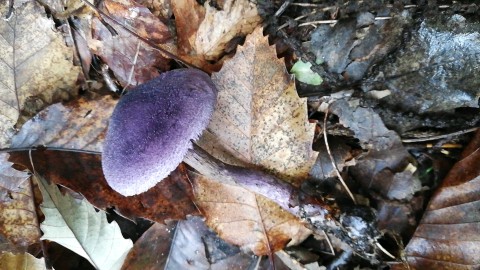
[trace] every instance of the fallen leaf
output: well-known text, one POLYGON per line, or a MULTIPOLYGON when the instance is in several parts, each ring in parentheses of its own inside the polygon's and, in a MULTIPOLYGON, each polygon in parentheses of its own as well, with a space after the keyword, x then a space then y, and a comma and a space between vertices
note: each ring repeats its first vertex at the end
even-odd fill
POLYGON ((411 269, 477 269, 480 264, 480 247, 479 243, 480 217, 479 213, 480 197, 480 149, 478 145, 480 141, 480 132, 477 132, 476 140, 471 143, 477 145, 477 149, 468 148, 469 154, 455 164, 440 186, 435 192, 430 201, 420 223, 405 250, 406 259, 411 269))
POLYGON ((116 269, 120 269, 126 256, 133 245, 131 240, 124 239, 118 226, 115 222, 108 223, 105 213, 102 211, 96 212, 93 206, 89 205, 86 200, 76 200, 67 194, 63 195, 55 185, 48 184, 45 180, 37 176, 36 178, 43 197, 43 202, 41 205, 41 209, 45 216, 45 220, 41 223, 40 227, 43 232, 42 240, 48 240, 56 242, 75 252, 86 259, 94 266, 98 269, 112 270, 116 269))
POLYGON ((356 159, 356 165, 351 168, 352 176, 366 189, 381 194, 391 200, 410 200, 413 194, 421 189, 421 184, 417 177, 413 175, 414 170, 409 165, 412 159, 410 155, 403 145, 399 136, 393 131, 387 129, 379 115, 370 108, 364 108, 355 105, 355 102, 348 102, 344 98, 333 103, 330 107, 332 113, 338 116, 340 123, 355 133, 354 137, 358 139, 362 148, 368 151, 366 154, 356 159))
POLYGON ((15 247, 20 250, 25 250, 30 245, 38 242, 41 235, 38 227, 38 223, 34 200, 30 183, 30 181, 24 181, 21 185, 16 187, 14 191, 8 191, 5 198, 1 198, 0 205, 0 238, 5 239, 15 247))
POLYGON ((172 7, 176 23, 178 39, 178 51, 181 57, 185 57, 193 64, 206 70, 216 70, 216 68, 209 67, 208 61, 217 61, 229 50, 236 47, 240 40, 234 38, 239 37, 243 37, 250 33, 260 24, 261 20, 255 3, 250 1, 241 1, 227 0, 222 2, 221 7, 216 8, 207 1, 202 6, 194 0, 184 0, 180 1, 172 1, 172 7), (231 44, 232 41, 237 43, 231 44))
POLYGON ((227 163, 235 163, 227 156, 232 156, 244 162, 238 165, 253 164, 272 171, 282 178, 289 179, 298 185, 307 177, 317 155, 312 149, 315 125, 308 122, 306 99, 299 98, 295 88, 294 79, 287 73, 283 60, 277 58, 274 46, 269 46, 267 38, 262 35, 262 29, 258 28, 247 39, 244 46, 240 47, 235 57, 225 63, 221 71, 212 75, 212 79, 219 90, 216 108, 207 129, 213 136, 216 146, 210 146, 201 138, 199 145, 217 158, 227 163), (226 149, 229 153, 217 152, 218 148, 226 149))
POLYGON ((150 227, 135 244, 128 256, 122 269, 141 270, 152 269, 227 269, 246 269, 256 259, 248 255, 240 252, 238 248, 229 245, 210 232, 200 217, 190 217, 186 220, 182 220, 177 222, 169 221, 166 225, 157 223, 150 227), (224 254, 220 259, 218 255, 214 258, 215 254, 224 254))
MULTIPOLYGON (((53 20, 47 18, 44 8, 35 1, 30 1, 16 8, 12 18, 0 21, 0 32, 4 33, 0 46, 2 52, 0 68, 0 100, 3 104, 0 108, 0 148, 8 147, 8 141, 14 132, 14 128, 23 110, 33 114, 40 108, 52 103, 75 95, 75 83, 81 68, 72 65, 73 51, 65 45, 62 34, 54 31, 55 27, 53 20)), ((9 1, 3 1, 0 5, 0 14, 6 14, 9 1)))
MULTIPOLYGON (((287 72, 283 61, 276 56, 275 47, 269 46, 267 38, 262 35, 262 28, 257 28, 252 35, 248 36, 244 46, 240 47, 235 57, 225 63, 221 71, 211 77, 218 89, 217 105, 207 131, 198 143, 213 156, 227 163, 239 165, 252 164, 261 167, 297 184, 304 180, 315 161, 316 155, 311 147, 315 125, 308 123, 306 101, 298 97, 293 80, 287 72)), ((257 254, 268 254, 283 247, 291 239, 295 242, 302 241, 308 232, 297 218, 283 210, 278 205, 242 188, 231 185, 224 185, 202 178, 194 183, 197 202, 207 217, 207 224, 216 230, 221 237, 244 248, 250 248, 257 254), (246 219, 237 219, 231 215, 240 213, 246 219)))
MULTIPOLYGON (((117 33, 114 36, 98 18, 92 19, 93 39, 90 43, 94 52, 101 57, 113 72, 123 87, 138 85, 159 76, 158 69, 165 71, 169 68, 169 60, 164 57, 159 51, 150 47, 131 34, 123 28, 105 18, 106 22, 110 23, 117 33)), ((146 8, 130 0, 105 0, 103 4, 107 13, 117 21, 128 26, 140 36, 149 40, 159 46, 175 54, 175 50, 171 43, 171 35, 167 26, 156 17, 146 8)))
POLYGON ((83 98, 64 104, 58 103, 51 105, 43 110, 23 125, 21 129, 12 139, 12 147, 18 148, 45 145, 51 147, 82 150, 96 151, 101 152, 103 141, 108 123, 109 118, 117 101, 108 96, 90 100, 83 98))
POLYGON ((13 269, 11 270, 17 269, 40 270, 47 270, 44 258, 36 258, 32 255, 28 253, 17 254, 9 253, 0 254, 0 269, 13 269))
POLYGON ((303 241, 310 233, 298 220, 297 218, 283 209, 275 203, 262 196, 258 195, 243 188, 233 185, 228 185, 209 180, 197 174, 195 178, 195 187, 196 201, 202 209, 203 214, 207 219, 208 226, 218 232, 222 239, 240 246, 245 250, 250 250, 258 255, 270 254, 271 251, 276 251, 285 247, 289 242, 296 243, 303 241))
POLYGON ((24 166, 33 171, 32 162, 37 174, 52 182, 69 188, 81 194, 97 208, 105 210, 113 206, 121 215, 131 219, 141 217, 162 223, 165 219, 180 219, 189 214, 198 214, 198 210, 192 200, 193 194, 191 185, 186 177, 186 170, 182 164, 168 177, 146 192, 132 197, 125 197, 114 191, 106 182, 101 167, 101 156, 97 154, 71 151, 37 149, 32 151, 17 151, 11 153, 10 161, 24 166))
MULTIPOLYGON (((18 191, 19 186, 20 186, 31 176, 26 172, 20 171, 12 168, 13 163, 8 161, 9 153, 0 153, 0 195, 3 195, 4 192, 13 191, 18 191)), ((2 196, 0 196, 0 201, 2 201, 2 196)))

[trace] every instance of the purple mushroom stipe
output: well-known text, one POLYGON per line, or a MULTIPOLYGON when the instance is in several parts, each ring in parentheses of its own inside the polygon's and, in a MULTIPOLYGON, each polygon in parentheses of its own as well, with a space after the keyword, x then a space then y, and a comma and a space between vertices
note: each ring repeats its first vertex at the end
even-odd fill
POLYGON ((180 69, 163 73, 158 77, 133 89, 120 99, 111 116, 102 154, 102 167, 106 180, 113 189, 125 196, 132 196, 146 191, 168 176, 178 165, 192 145, 191 140, 197 139, 208 124, 214 109, 217 93, 216 88, 209 76, 200 70, 192 69, 180 69))

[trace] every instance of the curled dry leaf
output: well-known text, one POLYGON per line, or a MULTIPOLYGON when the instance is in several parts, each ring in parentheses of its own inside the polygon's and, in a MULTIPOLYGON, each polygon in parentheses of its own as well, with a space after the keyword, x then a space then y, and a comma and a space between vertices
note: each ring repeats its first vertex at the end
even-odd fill
POLYGON ((217 70, 209 65, 207 61, 217 61, 225 54, 226 50, 230 50, 239 43, 229 44, 233 41, 240 42, 234 37, 243 37, 250 33, 260 24, 261 20, 255 2, 249 1, 239 1, 229 0, 223 1, 218 8, 211 5, 211 2, 206 1, 202 7, 196 0, 183 0, 181 1, 172 1, 172 7, 176 22, 178 38, 178 47, 180 55, 184 56, 194 64, 207 70, 217 70))
MULTIPOLYGON (((93 51, 105 61, 124 87, 131 85, 135 86, 159 76, 158 69, 167 70, 169 66, 169 60, 164 57, 159 51, 148 46, 121 27, 105 18, 106 22, 110 23, 110 26, 114 28, 117 34, 113 35, 100 20, 94 18, 92 21, 92 28, 94 32, 94 41, 91 42, 93 51)), ((117 1, 113 0, 106 0, 104 3, 105 10, 110 16, 119 22, 129 26, 134 31, 142 37, 150 40, 168 51, 172 51, 171 40, 171 35, 167 26, 156 17, 146 8, 132 1, 128 0, 117 1)))
MULTIPOLYGON (((227 62, 219 73, 214 74, 212 78, 219 91, 217 105, 207 131, 198 143, 212 155, 227 163, 239 165, 252 164, 275 173, 298 184, 305 178, 315 161, 316 155, 311 148, 314 132, 314 125, 308 123, 306 101, 298 97, 292 78, 286 71, 283 61, 276 57, 275 48, 269 45, 266 37, 262 36, 262 28, 257 28, 252 35, 248 36, 244 46, 240 47, 235 57, 227 62)), ((221 237, 245 248, 250 248, 258 254, 268 254, 273 250, 281 249, 289 238, 299 242, 307 233, 302 224, 292 215, 287 213, 275 204, 262 197, 238 187, 230 185, 223 185, 201 178, 195 184, 195 191, 199 206, 203 209, 207 218, 207 224, 218 232, 221 237), (245 218, 236 218, 230 214, 240 214, 245 218), (238 230, 246 224, 243 231, 238 230)))
MULTIPOLYGON (((0 110, 0 148, 7 148, 10 137, 13 133, 13 129, 22 112, 34 113, 38 110, 47 105, 75 94, 75 83, 81 68, 73 66, 73 50, 66 46, 61 33, 54 31, 55 27, 53 20, 47 18, 44 8, 35 1, 30 1, 16 8, 12 18, 0 21, 0 32, 4 33, 0 46, 0 51, 2 51, 0 69, 0 110)), ((9 1, 1 1, 0 6, 0 14, 6 14, 9 1)))

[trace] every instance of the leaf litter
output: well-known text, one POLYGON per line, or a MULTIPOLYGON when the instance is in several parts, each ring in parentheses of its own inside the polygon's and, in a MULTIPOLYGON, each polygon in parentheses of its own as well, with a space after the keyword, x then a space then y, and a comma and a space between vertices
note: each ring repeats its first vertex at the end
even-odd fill
MULTIPOLYGON (((362 108, 363 106, 367 107, 371 106, 375 108, 375 104, 392 93, 390 90, 389 94, 382 96, 370 95, 368 96, 373 97, 373 102, 367 100, 366 105, 362 100, 358 101, 354 97, 347 100, 340 100, 333 104, 330 112, 334 115, 329 117, 329 121, 334 123, 338 121, 338 125, 343 125, 350 133, 346 135, 347 139, 344 143, 341 138, 345 139, 345 135, 338 140, 329 138, 329 143, 331 148, 333 142, 337 145, 342 145, 341 149, 345 149, 337 153, 337 147, 332 148, 333 154, 338 163, 339 162, 338 166, 342 174, 347 177, 347 181, 349 181, 349 185, 352 184, 355 195, 358 199, 365 195, 362 200, 362 204, 371 204, 379 210, 379 222, 380 228, 390 228, 391 232, 393 232, 394 236, 398 234, 402 235, 404 239, 408 240, 408 234, 405 234, 405 226, 411 227, 409 229, 415 228, 415 216, 422 212, 415 212, 422 209, 422 200, 424 197, 423 193, 426 189, 421 188, 419 180, 425 181, 425 179, 419 179, 420 175, 416 175, 419 173, 417 164, 413 161, 412 157, 407 150, 402 144, 399 136, 395 134, 395 132, 388 130, 383 123, 386 113, 381 111, 379 113, 372 111, 374 110, 362 108), (396 218, 400 216, 401 221, 395 220, 391 220, 392 215, 396 218), (397 221, 398 225, 390 226, 397 221), (336 158, 342 156, 341 160, 336 158), (359 103, 361 107, 357 107, 359 103)), ((232 95, 234 97, 233 102, 230 100, 225 103, 231 103, 231 105, 217 111, 224 111, 217 118, 227 118, 229 123, 221 122, 223 119, 212 121, 212 125, 208 131, 204 136, 204 140, 200 144, 214 156, 227 163, 239 165, 253 168, 253 167, 266 169, 284 179, 291 181, 298 186, 305 186, 304 180, 315 162, 315 155, 311 154, 315 152, 309 152, 298 155, 293 155, 296 158, 287 158, 285 159, 295 161, 296 159, 301 160, 308 160, 308 163, 302 163, 303 167, 293 166, 293 170, 291 166, 296 162, 291 163, 287 162, 288 163, 278 162, 284 157, 289 154, 289 145, 297 142, 301 149, 308 149, 314 138, 313 134, 314 126, 312 123, 308 129, 308 124, 306 114, 299 117, 297 113, 305 109, 291 105, 296 103, 295 98, 297 98, 295 88, 288 87, 289 90, 296 95, 289 95, 288 98, 294 103, 289 102, 284 103, 289 105, 280 109, 275 106, 281 95, 275 94, 270 96, 267 94, 261 95, 258 97, 251 98, 262 106, 252 107, 256 113, 262 109, 265 115, 252 113, 253 117, 248 121, 254 121, 250 123, 256 123, 255 120, 258 120, 257 116, 263 116, 272 117, 263 119, 266 123, 265 128, 266 132, 260 132, 255 136, 261 139, 258 142, 253 144, 253 152, 251 148, 247 147, 241 148, 245 141, 245 137, 236 135, 232 138, 237 138, 230 142, 224 139, 220 139, 218 132, 228 133, 222 138, 227 138, 231 135, 227 132, 232 132, 229 127, 227 130, 224 126, 232 127, 231 123, 236 123, 237 127, 240 123, 244 123, 246 119, 241 116, 231 118, 236 115, 231 112, 236 112, 236 108, 241 107, 238 104, 236 99, 245 100, 242 92, 238 91, 232 95), (295 133, 291 136, 294 140, 287 141, 288 136, 283 136, 275 137, 275 133, 272 133, 270 127, 275 127, 282 126, 277 130, 286 130, 283 125, 282 117, 276 118, 278 114, 285 118, 302 119, 296 122, 299 126, 307 124, 303 129, 303 133, 295 133), (273 160, 268 160, 271 158, 269 150, 273 152, 272 145, 281 145, 280 158, 272 156, 273 160), (296 175, 295 173, 297 169, 303 173, 296 175), (300 109, 288 111, 288 109, 291 109, 298 108, 300 109), (260 152, 255 152, 256 149, 261 149, 260 152), (278 140, 273 140, 270 138, 278 138, 278 140), (262 138, 260 135, 268 135, 262 138), (259 154, 258 157, 252 154, 259 154), (215 123, 215 121, 220 121, 219 123, 215 123), (273 137, 268 137, 269 134, 273 137), (303 144, 304 148, 301 148, 303 144), (269 100, 273 100, 273 102, 269 100)), ((106 99, 98 99, 96 104, 94 101, 83 101, 77 104, 79 110, 72 104, 68 105, 54 104, 59 108, 52 107, 51 111, 46 111, 37 115, 38 122, 36 128, 32 120, 32 126, 25 127, 20 131, 24 134, 20 136, 17 144, 27 148, 33 144, 44 144, 48 146, 56 145, 59 147, 66 147, 70 146, 75 149, 87 149, 97 151, 101 150, 101 145, 103 138, 103 132, 105 129, 105 119, 108 115, 108 109, 113 108, 115 101, 110 100, 109 102, 107 97, 106 99), (50 131, 49 130, 34 137, 31 140, 30 135, 41 131, 42 123, 49 123, 44 119, 50 119, 51 127, 56 127, 54 130, 50 131), (88 120, 88 114, 94 113, 94 117, 93 121, 88 120), (80 121, 80 125, 76 126, 75 123, 80 120, 83 116, 84 120, 80 121), (103 108, 104 105, 106 108, 106 112, 101 111, 104 109, 97 110, 99 108, 103 108), (29 132, 30 129, 38 131, 33 132, 29 132), (56 116, 51 113, 57 111, 56 116), (86 105, 90 103, 96 105, 86 105), (74 123, 70 126, 69 123, 74 123), (84 139, 84 134, 87 134, 84 139), (63 120, 66 123, 62 123, 63 120), (53 117, 55 118, 48 118, 53 117)), ((476 198, 466 195, 466 197, 470 200, 465 207, 455 206, 456 202, 448 207, 460 207, 461 209, 452 213, 448 208, 444 209, 441 207, 428 208, 424 218, 427 224, 423 224, 423 220, 417 230, 417 231, 405 251, 406 256, 404 260, 413 266, 424 267, 432 267, 432 265, 440 266, 439 265, 445 266, 457 263, 458 255, 452 247, 456 245, 456 239, 448 239, 450 240, 448 244, 442 246, 435 242, 438 237, 435 237, 436 230, 429 227, 431 222, 433 224, 439 223, 445 226, 443 222, 446 216, 454 215, 457 213, 466 213, 473 212, 468 209, 468 205, 471 203, 475 204, 476 198), (439 253, 427 254, 428 255, 423 254, 422 256, 433 256, 431 261, 422 261, 415 258, 419 253, 419 244, 421 249, 427 245, 438 247, 439 253), (437 260, 440 253, 442 256, 449 256, 452 260, 442 264, 442 262, 437 260), (426 234, 429 241, 420 243, 417 240, 416 235, 424 238, 426 234), (443 211, 447 213, 441 213, 437 218, 435 211, 437 210, 443 211)), ((366 43, 357 47, 358 44, 353 44, 349 50, 345 49, 344 52, 348 54, 351 50, 353 59, 348 60, 349 64, 342 67, 349 72, 342 75, 348 75, 343 78, 351 79, 360 76, 353 67, 356 65, 364 64, 365 60, 369 66, 375 63, 378 59, 382 59, 385 54, 391 51, 391 45, 387 39, 383 39, 385 33, 389 32, 384 30, 389 28, 384 25, 397 27, 393 30, 398 32, 397 30, 411 25, 412 21, 408 21, 408 17, 398 18, 396 19, 404 20, 403 23, 395 25, 394 20, 386 24, 378 23, 372 24, 373 21, 368 19, 370 14, 362 14, 367 20, 362 21, 357 19, 357 22, 352 24, 355 29, 350 33, 354 33, 346 38, 349 39, 361 38, 360 44, 365 41, 366 43), (379 47, 368 43, 368 37, 372 35, 374 36, 379 33, 381 38, 376 40, 380 46, 386 45, 386 47, 378 50, 379 47), (362 32, 362 28, 367 31, 362 32), (368 49, 374 49, 369 52, 368 49), (368 26, 367 29, 363 27, 368 26)), ((39 162, 35 168, 37 171, 41 171, 43 167, 43 174, 48 175, 47 177, 55 183, 65 183, 67 185, 76 186, 71 183, 77 182, 77 179, 88 178, 88 176, 84 176, 79 172, 83 170, 86 172, 90 171, 94 173, 90 178, 96 182, 100 179, 100 183, 103 178, 100 168, 98 166, 98 158, 94 159, 94 155, 88 156, 87 153, 79 153, 71 152, 71 156, 62 156, 59 152, 55 153, 52 152, 50 155, 57 156, 58 159, 48 159, 42 166, 39 162), (63 159, 71 163, 70 168, 75 168, 73 171, 68 173, 68 167, 64 169, 64 172, 58 169, 66 163, 59 161, 63 159), (81 166, 72 165, 80 161, 81 166), (57 167, 48 167, 55 163, 56 163, 57 167), (50 173, 47 168, 55 168, 50 173), (74 177, 71 176, 73 173, 74 177)), ((249 30, 240 33, 234 34, 225 39, 227 42, 222 41, 218 42, 213 40, 209 40, 210 44, 223 44, 212 50, 216 53, 206 56, 202 53, 208 54, 203 50, 208 47, 205 42, 202 46, 206 48, 197 47, 193 48, 192 44, 198 45, 200 41, 194 39, 202 38, 202 35, 198 34, 200 27, 197 29, 187 29, 182 33, 183 30, 180 30, 180 24, 177 20, 179 40, 183 40, 181 43, 187 46, 182 50, 185 55, 193 54, 193 58, 190 59, 198 58, 200 60, 192 60, 193 63, 200 63, 199 66, 203 66, 206 70, 219 70, 219 64, 216 68, 212 68, 212 62, 207 62, 213 59, 217 60, 223 57, 231 51, 230 45, 228 44, 230 39, 235 44, 242 40, 242 36, 249 34, 253 30, 254 26, 249 30), (238 35, 235 39, 232 40, 232 37, 238 35), (184 34, 188 32, 188 36, 184 34)), ((132 75, 138 67, 135 67, 136 61, 135 59, 137 56, 141 58, 146 56, 146 59, 151 60, 146 52, 142 51, 139 44, 141 44, 135 38, 131 38, 131 44, 136 44, 135 46, 131 45, 125 45, 130 46, 131 50, 127 53, 128 57, 123 63, 124 65, 119 66, 115 74, 120 81, 120 85, 125 86, 129 83, 133 75, 132 75)), ((94 188, 88 186, 82 182, 78 182, 76 187, 72 189, 76 191, 83 190, 84 196, 95 205, 104 205, 98 208, 105 209, 109 207, 109 206, 118 205, 125 203, 123 210, 124 211, 128 212, 129 208, 128 202, 133 202, 123 198, 119 197, 101 202, 108 192, 104 192, 109 188, 105 185, 95 189, 102 192, 95 194, 94 188)), ((143 208, 138 208, 139 210, 131 211, 134 213, 129 213, 131 218, 138 217, 142 217, 161 222, 167 217, 179 218, 183 217, 188 213, 195 213, 195 206, 189 210, 185 208, 178 207, 179 211, 175 213, 175 207, 169 209, 173 211, 164 215, 163 214, 157 215, 148 215, 146 211, 149 210, 162 209, 164 206, 168 208, 166 205, 157 208, 157 206, 151 207, 146 205, 154 205, 148 203, 153 202, 152 198, 156 197, 155 193, 145 194, 145 198, 141 200, 139 205, 148 206, 140 210, 143 208), (174 216, 178 215, 178 217, 174 216)), ((285 242, 289 240, 282 235, 272 234, 265 233, 265 228, 275 228, 275 226, 271 227, 268 223, 268 219, 262 219, 265 217, 262 213, 258 224, 269 225, 259 229, 264 232, 258 238, 260 242, 264 241, 263 243, 264 247, 272 244, 272 247, 267 247, 268 251, 267 252, 263 251, 263 254, 272 254, 272 250, 276 250, 277 245, 273 243, 272 239, 281 242, 285 242)), ((228 5, 232 3, 226 1, 229 3, 221 3, 216 7, 210 6, 207 4, 203 7, 199 5, 194 9, 188 11, 191 13, 197 12, 198 22, 202 22, 203 18, 207 18, 206 13, 213 14, 213 19, 216 16, 225 16, 223 15, 217 15, 222 13, 215 14, 220 10, 224 10, 224 14, 228 14, 227 9, 222 4, 228 5), (205 11, 205 15, 201 13, 205 11)), ((325 89, 326 85, 330 84, 334 86, 342 85, 344 82, 337 84, 333 82, 331 75, 328 70, 325 74, 320 72, 324 81, 317 89, 325 89)), ((121 8, 117 9, 109 9, 109 11, 113 11, 114 16, 115 15, 123 14, 119 17, 120 21, 122 16, 132 11, 121 13, 127 10, 122 7, 127 1, 120 3, 111 1, 107 1, 108 3, 121 8)), ((353 217, 356 215, 343 215, 342 217, 344 218, 342 222, 346 222, 348 218, 350 223, 342 223, 346 226, 356 226, 360 229, 362 222, 353 217)), ((451 231, 465 232, 468 237, 470 230, 464 226, 466 228, 459 228, 463 226, 462 222, 469 222, 464 217, 460 216, 457 218, 460 223, 460 225, 455 226, 451 231)), ((345 259, 350 260, 348 255, 353 253, 349 253, 347 248, 347 250, 341 257, 337 257, 339 261, 335 262, 335 255, 326 260, 333 260, 330 265, 341 265, 346 261, 340 262, 345 259)), ((26 167, 30 167, 30 160, 28 152, 24 152, 15 158, 22 161, 18 163, 26 165, 26 167)), ((266 49, 265 53, 257 52, 260 56, 270 55, 266 59, 271 62, 271 61, 276 62, 281 61, 272 56, 277 54, 273 51, 266 53, 266 49)), ((91 39, 87 38, 92 49, 99 54, 101 53, 95 50, 104 45, 98 40, 94 42, 91 39)), ((139 81, 145 80, 150 76, 154 76, 153 73, 138 71, 139 81)), ((270 85, 264 81, 252 81, 259 86, 266 85, 265 89, 277 87, 276 82, 270 85)), ((449 188, 441 186, 432 199, 431 205, 435 205, 437 199, 436 194, 442 194, 442 191, 447 191, 449 188)), ((189 184, 185 172, 181 172, 179 177, 185 179, 185 185, 173 192, 177 192, 182 189, 186 189, 189 184)), ((356 14, 351 12, 356 9, 346 5, 339 5, 339 8, 343 10, 347 14, 356 14)), ((76 10, 73 14, 84 14, 81 16, 86 17, 92 15, 91 11, 86 12, 84 8, 76 10)), ((44 154, 37 150, 35 150, 32 155, 40 155, 34 159, 39 160, 49 156, 44 154)), ((317 174, 320 178, 331 178, 333 174, 329 168, 323 175, 317 174)), ((348 20, 340 20, 336 28, 346 27, 348 31, 348 20)), ((245 47, 248 47, 248 37, 245 45, 239 49, 239 51, 232 61, 234 61, 237 56, 244 53, 245 47)), ((167 181, 162 181, 166 185, 161 187, 162 191, 176 185, 167 181)), ((476 186, 475 178, 467 182, 472 186, 467 188, 468 190, 472 189, 475 190, 476 186)), ((476 263, 474 259, 472 261, 468 255, 463 263, 472 265, 476 263)), ((319 158, 315 166, 322 168, 327 168, 319 158)), ((453 194, 462 194, 464 189, 455 189, 449 192, 453 194)), ((218 227, 223 223, 210 223, 207 219, 207 224, 209 224, 213 227, 218 227)), ((345 206, 340 205, 340 211, 347 213, 349 212, 345 206)), ((334 244, 335 248, 337 251, 346 247, 344 246, 334 244)), ((303 50, 299 50, 293 43, 289 44, 298 50, 295 52, 301 54, 303 50)), ((367 2, 365 9, 374 8, 374 4, 368 4, 367 2)), ((341 31, 333 32, 332 40, 335 40, 335 35, 343 32, 341 31)), ((169 202, 174 199, 166 197, 168 198, 160 200, 164 202, 169 202)), ((311 70, 318 72, 318 66, 313 65, 311 70)), ((279 207, 272 205, 265 208, 270 210, 279 207)), ((275 18, 281 20, 291 15, 287 11, 287 16, 275 18)), ((178 15, 178 11, 175 17, 180 20, 186 18, 178 15)), ((358 66, 359 70, 369 70, 364 66, 358 66)), ((134 28, 138 28, 138 32, 142 33, 142 28, 137 25, 134 28)), ((268 47, 268 43, 262 35, 264 45, 268 47)), ((236 87, 242 86, 246 83, 237 83, 237 85, 232 85, 236 87)), ((192 193, 187 192, 185 195, 179 195, 182 196, 190 197, 192 193)), ((391 120, 386 120, 387 127, 390 127, 391 120)), ((468 251, 475 250, 476 246, 474 244, 468 251)), ((371 79, 368 85, 364 85, 361 87, 371 87, 371 79)), ((469 169, 472 166, 465 165, 464 171, 469 169)), ((207 216, 212 213, 211 210, 204 212, 207 216)), ((129 7, 139 7, 131 2, 127 5, 134 5, 129 7)), ((288 81, 288 76, 278 81, 288 81)), ((261 5, 254 7, 261 9, 266 7, 261 5)), ((204 180, 195 180, 193 185, 198 185, 196 183, 204 180)), ((464 12, 468 12, 462 7, 458 9, 464 12)), ((218 74, 214 74, 213 76, 214 80, 223 70, 218 74)), ((318 190, 307 190, 307 192, 318 192, 318 190)), ((259 203, 259 200, 255 199, 255 203, 258 207, 259 203)), ((325 12, 331 12, 332 9, 326 8, 325 12)), ((198 194, 201 189, 197 189, 194 194, 198 194)), ((276 42, 274 34, 270 37, 276 42)), ((285 73, 285 67, 282 66, 283 75, 285 73)), ((316 141, 322 136, 317 134, 316 141)), ((473 220, 474 222, 472 226, 476 226, 477 221, 473 220)), ((338 15, 334 13, 329 14, 334 17, 338 15)), ((260 198, 258 194, 251 198, 260 198)), ((227 234, 223 235, 224 236, 233 231, 226 230, 227 234)), ((233 232, 233 239, 238 236, 233 232)), ((161 33, 155 30, 151 30, 157 34, 161 33)), ((191 199, 186 199, 187 204, 188 206, 188 201, 192 202, 191 199)), ((287 29, 291 28, 294 24, 290 24, 287 29)), ((229 61, 226 61, 224 65, 228 66, 229 61)), ((459 186, 464 184, 455 184, 454 187, 459 186)), ((255 239, 246 237, 246 240, 250 240, 255 239)), ((234 10, 233 6, 229 6, 231 7, 230 11, 234 10)), ((301 30, 294 33, 297 34, 301 33, 301 30)), ((341 198, 337 201, 342 204, 341 198)), ((162 12, 162 14, 170 14, 167 12, 162 12)), ((261 61, 260 57, 259 59, 255 59, 255 61, 261 61)), ((8 141, 11 134, 6 137, 8 141)), ((267 22, 272 24, 272 19, 267 22)), ((83 54, 83 57, 88 56, 88 54, 83 54)), ((217 28, 207 28, 205 29, 219 29, 217 28)), ((150 68, 150 64, 147 64, 147 68, 150 68)), ((220 188, 213 190, 218 192, 220 188)), ((243 247, 247 246, 249 245, 244 243, 243 247)), ((236 72, 239 71, 233 68, 231 68, 236 72)), ((235 256, 226 257, 231 259, 235 256)), ((381 78, 376 75, 371 76, 377 76, 376 79, 381 78)), ((297 91, 301 92, 304 90, 300 89, 297 91)), ((222 195, 227 194, 225 190, 222 195)), ((212 205, 216 204, 214 199, 212 205)), ((402 265, 397 263, 396 267, 402 265)), ((246 198, 250 195, 243 195, 246 198)), ((459 241, 466 241, 463 238, 459 241)), ((47 101, 47 106, 51 101, 47 101)), ((320 190, 320 194, 325 191, 320 190)), ((290 228, 296 228, 295 227, 286 226, 290 228)), ((193 26, 200 25, 195 23, 193 26)), ((191 180, 198 177, 194 176, 191 180)), ((461 20, 457 22, 462 24, 461 20)), ((112 56, 103 56, 107 58, 112 56)), ((220 82, 216 82, 219 84, 224 84, 220 82)), ((370 223, 375 224, 373 220, 370 223)), ((100 23, 96 25, 100 27, 100 23)), ((105 31, 102 33, 110 33, 105 31)), ((271 67, 267 67, 266 71, 271 67)), ((370 92, 378 90, 374 89, 370 92)), ((331 131, 327 129, 327 133, 331 131)), ((335 238, 331 238, 336 242, 335 238)), ((326 261, 326 265, 330 264, 326 261)), ((306 57, 307 61, 310 58, 306 57)), ((117 64, 117 61, 112 63, 117 64)), ((119 212, 122 212, 119 207, 119 212)), ((219 216, 222 217, 229 217, 227 216, 219 216)), ((88 63, 88 61, 84 61, 83 62, 88 63)), ((313 64, 315 62, 309 61, 313 64)), ((236 80, 229 80, 234 82, 236 80)), ((232 78, 235 79, 236 75, 232 78)), ((88 32, 88 26, 86 29, 88 32)), ((232 29, 236 29, 234 26, 232 29)), ((317 111, 316 114, 320 114, 317 111)), ((258 138, 254 138, 254 141, 258 138)), ((425 185, 425 182, 421 183, 425 185)), ((236 209, 230 211, 236 211, 236 209)), ((442 234, 440 231, 438 234, 442 234)), ((468 254, 472 254, 465 251, 468 254)), ((289 38, 287 34, 287 39, 289 38)), ((329 122, 329 127, 331 127, 329 122)), ((219 183, 211 182, 217 184, 219 183)), ((295 238, 296 236, 290 238, 295 238)), ((231 57, 229 56, 225 58, 231 57)), ((254 73, 255 69, 253 69, 254 73)), ((269 78, 271 77, 265 76, 269 78)), ((252 242, 244 242, 248 243, 252 242)), ((394 252, 395 248, 393 248, 394 252)))

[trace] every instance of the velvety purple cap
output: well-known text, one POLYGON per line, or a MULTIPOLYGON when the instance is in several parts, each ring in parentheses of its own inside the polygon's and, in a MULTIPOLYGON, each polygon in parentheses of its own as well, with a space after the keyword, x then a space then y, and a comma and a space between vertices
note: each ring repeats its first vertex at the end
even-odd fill
POLYGON ((170 174, 183 159, 186 153, 191 146, 191 140, 196 140, 207 126, 215 105, 217 93, 215 85, 207 74, 197 69, 180 69, 163 73, 158 77, 133 89, 120 99, 112 114, 103 148, 102 163, 103 172, 107 181, 112 188, 123 195, 130 196, 145 192, 170 174))

